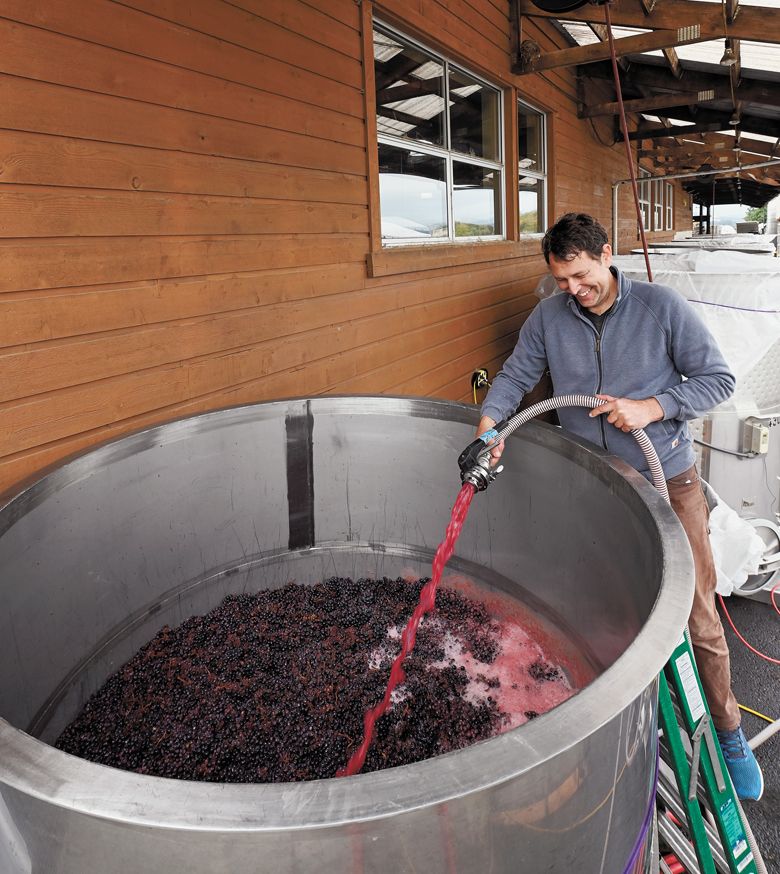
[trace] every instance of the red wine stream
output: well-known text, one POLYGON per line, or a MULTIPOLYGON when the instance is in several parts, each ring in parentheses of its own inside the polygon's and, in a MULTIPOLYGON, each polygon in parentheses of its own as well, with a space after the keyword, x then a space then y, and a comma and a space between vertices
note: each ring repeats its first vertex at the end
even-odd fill
POLYGON ((336 776, 349 776, 358 773, 362 768, 373 737, 376 721, 390 708, 392 691, 406 678, 402 663, 414 647, 418 628, 421 618, 434 607, 436 592, 445 565, 452 555, 476 490, 470 483, 465 483, 458 494, 444 538, 437 549, 432 566, 432 577, 422 588, 419 601, 401 636, 401 650, 392 665, 386 691, 381 701, 364 714, 364 734, 361 744, 353 753, 346 766, 338 771, 336 776))

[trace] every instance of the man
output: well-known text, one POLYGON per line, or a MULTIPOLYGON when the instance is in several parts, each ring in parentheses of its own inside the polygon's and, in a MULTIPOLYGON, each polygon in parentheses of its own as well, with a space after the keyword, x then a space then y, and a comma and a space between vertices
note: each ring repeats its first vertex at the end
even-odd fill
MULTIPOLYGON (((483 433, 511 414, 548 367, 556 394, 595 394, 605 402, 590 411, 578 407, 558 410, 561 426, 621 457, 649 479, 645 456, 629 431, 642 428, 651 440, 663 467, 672 506, 686 531, 694 557, 696 586, 689 627, 699 670, 724 757, 739 798, 758 800, 763 792, 763 776, 742 731, 738 706, 731 689, 729 653, 714 598, 716 574, 708 536, 708 509, 695 465, 695 454, 686 421, 698 417, 730 396, 736 382, 709 331, 681 295, 668 287, 626 279, 611 263, 612 254, 605 229, 589 215, 570 213, 559 219, 546 233, 541 247, 551 273, 563 293, 541 301, 523 324, 516 347, 493 382, 483 404, 478 434, 483 433)), ((503 450, 502 444, 491 451, 496 460, 503 450)))

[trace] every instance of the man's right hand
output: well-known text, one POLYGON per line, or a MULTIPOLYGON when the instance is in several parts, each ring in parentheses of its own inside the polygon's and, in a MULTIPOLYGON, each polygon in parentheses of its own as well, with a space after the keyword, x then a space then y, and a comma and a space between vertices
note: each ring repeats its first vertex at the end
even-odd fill
MULTIPOLYGON (((496 421, 487 416, 483 416, 481 419, 477 429, 477 437, 481 436, 485 432, 495 427, 496 421)), ((495 466, 500 458, 504 448, 504 443, 503 441, 491 447, 491 467, 495 466)))

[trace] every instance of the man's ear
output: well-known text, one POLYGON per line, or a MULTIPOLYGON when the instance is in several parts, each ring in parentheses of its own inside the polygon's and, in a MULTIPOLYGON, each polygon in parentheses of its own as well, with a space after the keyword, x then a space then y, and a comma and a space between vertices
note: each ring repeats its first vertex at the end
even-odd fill
POLYGON ((602 254, 603 262, 605 266, 610 266, 612 259, 612 251, 610 243, 605 243, 602 249, 602 254))

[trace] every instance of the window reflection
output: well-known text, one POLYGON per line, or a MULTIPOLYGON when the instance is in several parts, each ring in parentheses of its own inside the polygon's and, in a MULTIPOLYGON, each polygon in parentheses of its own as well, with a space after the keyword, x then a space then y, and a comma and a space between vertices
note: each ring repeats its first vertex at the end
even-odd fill
POLYGON ((501 211, 501 190, 500 186, 501 174, 493 169, 457 162, 453 163, 453 211, 456 237, 468 237, 497 235, 502 232, 500 221, 501 211))
POLYGON ((374 31, 374 43, 377 125, 377 133, 401 137, 435 145, 444 145, 444 66, 418 48, 406 44, 396 38, 379 31, 374 31))
POLYGON ((452 65, 447 59, 378 23, 374 30, 374 68, 375 72, 381 232, 384 244, 464 240, 476 237, 501 237, 504 226, 501 90, 452 65))
POLYGON ((498 92, 488 87, 462 72, 450 69, 449 80, 451 138, 451 149, 462 153, 491 160, 498 160, 500 155, 499 144, 499 107, 498 92))
POLYGON ((544 233, 545 227, 544 180, 532 177, 520 177, 519 184, 519 229, 521 233, 544 233))
POLYGON ((543 233, 546 227, 547 217, 546 188, 547 184, 546 171, 546 118, 544 114, 522 102, 518 102, 518 125, 519 131, 518 144, 519 182, 519 234, 528 234, 543 233))
POLYGON ((525 170, 533 170, 539 172, 545 172, 543 133, 544 116, 520 103, 518 116, 519 134, 519 149, 520 169, 525 170))
POLYGON ((386 240, 400 239, 417 240, 447 236, 446 172, 445 159, 379 143, 379 173, 382 238, 386 240))

